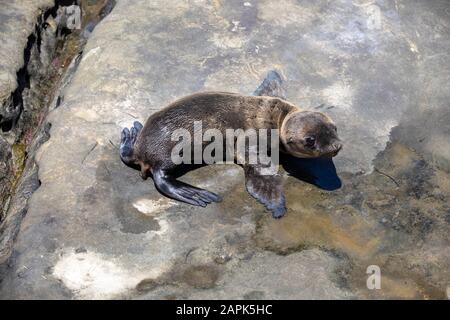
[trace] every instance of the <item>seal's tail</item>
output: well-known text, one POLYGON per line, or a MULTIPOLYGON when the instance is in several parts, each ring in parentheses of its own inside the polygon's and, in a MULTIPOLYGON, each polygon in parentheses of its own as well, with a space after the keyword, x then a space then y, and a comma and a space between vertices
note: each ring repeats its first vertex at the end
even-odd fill
POLYGON ((283 87, 284 82, 282 77, 280 73, 275 70, 271 70, 260 85, 254 92, 253 95, 258 96, 268 96, 277 97, 285 99, 285 91, 283 87))

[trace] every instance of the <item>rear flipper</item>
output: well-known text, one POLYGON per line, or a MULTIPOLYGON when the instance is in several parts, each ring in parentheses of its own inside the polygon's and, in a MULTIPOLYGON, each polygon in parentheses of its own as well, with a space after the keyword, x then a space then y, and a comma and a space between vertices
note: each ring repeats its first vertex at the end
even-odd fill
POLYGON ((254 91, 253 96, 267 96, 278 97, 282 99, 286 99, 285 96, 285 91, 283 87, 283 81, 282 77, 279 72, 275 70, 271 70, 258 88, 254 91))
POLYGON ((143 129, 143 125, 137 121, 135 121, 131 130, 124 128, 121 133, 120 154, 122 161, 126 164, 133 164, 134 160, 133 154, 134 146, 138 133, 143 129))
POLYGON ((185 183, 177 180, 162 170, 154 170, 153 174, 153 178, 156 188, 163 194, 173 199, 188 203, 196 206, 200 206, 204 207, 208 204, 212 202, 220 202, 221 198, 216 194, 209 191, 192 186, 185 183))
POLYGON ((280 175, 262 175, 259 171, 257 166, 251 165, 245 165, 244 167, 247 191, 257 200, 263 204, 272 214, 273 218, 282 218, 286 212, 284 192, 283 189, 282 179, 280 175))

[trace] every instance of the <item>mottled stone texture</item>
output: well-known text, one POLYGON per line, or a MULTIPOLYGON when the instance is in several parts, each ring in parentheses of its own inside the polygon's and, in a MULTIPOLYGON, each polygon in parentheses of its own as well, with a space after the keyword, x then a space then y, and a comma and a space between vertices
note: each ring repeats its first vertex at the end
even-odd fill
POLYGON ((449 24, 450 5, 444 1, 254 1, 175 1, 119 0, 111 14, 97 26, 88 42, 78 69, 66 91, 64 102, 48 116, 52 126, 50 140, 42 146, 37 156, 41 186, 33 195, 9 264, 5 266, 0 295, 4 298, 284 298, 445 298, 449 273, 449 202, 450 197, 449 154, 449 24), (334 162, 343 182, 341 190, 329 192, 291 177, 286 178, 287 216, 276 221, 244 191, 243 172, 236 166, 209 166, 190 173, 181 179, 225 196, 222 203, 199 208, 171 201, 161 196, 150 181, 142 181, 137 172, 121 163, 117 150, 120 130, 136 120, 143 121, 151 114, 178 97, 200 90, 232 91, 249 94, 255 90, 270 69, 279 69, 286 80, 286 96, 289 101, 307 109, 324 111, 335 119, 345 146, 334 162), (382 290, 369 291, 366 286, 368 265, 379 265, 382 273, 382 290))

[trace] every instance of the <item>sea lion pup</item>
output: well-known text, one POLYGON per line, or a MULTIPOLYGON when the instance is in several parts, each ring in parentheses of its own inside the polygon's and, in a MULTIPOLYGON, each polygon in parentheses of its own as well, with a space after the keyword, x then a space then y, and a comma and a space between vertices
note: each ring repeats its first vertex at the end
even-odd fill
MULTIPOLYGON (((299 158, 325 157, 334 157, 342 147, 336 131, 336 126, 330 118, 322 113, 303 110, 279 97, 272 97, 267 95, 282 96, 281 77, 273 70, 251 97, 233 93, 219 92, 207 92, 197 93, 180 99, 150 116, 144 125, 136 121, 131 129, 124 128, 121 135, 120 156, 125 164, 140 167, 142 179, 146 179, 151 174, 157 189, 163 194, 171 198, 194 205, 203 207, 212 202, 218 202, 222 200, 217 194, 187 184, 175 179, 174 172, 178 165, 173 162, 171 157, 173 149, 178 142, 172 140, 172 133, 176 130, 182 128, 194 135, 194 122, 201 121, 204 129, 213 128, 224 133, 226 129, 279 129, 279 150, 299 158)), ((270 210, 274 218, 281 218, 286 212, 281 176, 277 174, 271 175, 261 174, 261 164, 243 163, 247 191, 270 210)))

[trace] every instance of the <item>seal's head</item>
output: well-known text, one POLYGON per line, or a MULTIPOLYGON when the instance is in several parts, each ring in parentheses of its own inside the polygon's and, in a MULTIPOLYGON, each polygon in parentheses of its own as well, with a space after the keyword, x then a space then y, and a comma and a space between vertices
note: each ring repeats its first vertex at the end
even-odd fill
POLYGON ((320 112, 302 111, 296 111, 287 115, 282 124, 281 129, 281 141, 285 151, 290 154, 296 157, 303 158, 330 157, 336 156, 343 146, 338 136, 336 126, 328 116, 320 112))

